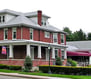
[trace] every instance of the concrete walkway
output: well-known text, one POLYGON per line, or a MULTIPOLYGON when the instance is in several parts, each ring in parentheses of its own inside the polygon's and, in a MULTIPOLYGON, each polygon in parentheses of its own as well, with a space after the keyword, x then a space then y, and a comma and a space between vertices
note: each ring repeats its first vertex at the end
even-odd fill
POLYGON ((15 73, 6 73, 0 72, 0 75, 10 76, 19 77, 25 78, 36 79, 71 79, 69 78, 64 78, 52 77, 41 76, 31 75, 27 75, 15 73))

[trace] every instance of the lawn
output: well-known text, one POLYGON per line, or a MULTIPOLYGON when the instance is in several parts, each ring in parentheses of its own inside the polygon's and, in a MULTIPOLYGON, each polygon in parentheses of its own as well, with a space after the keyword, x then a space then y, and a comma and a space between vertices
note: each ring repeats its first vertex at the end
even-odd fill
POLYGON ((71 75, 67 75, 55 74, 50 74, 44 73, 34 72, 30 73, 32 72, 24 72, 11 70, 0 69, 0 72, 13 73, 17 73, 30 75, 35 75, 44 76, 57 77, 62 77, 75 79, 91 79, 91 76, 79 76, 71 75))

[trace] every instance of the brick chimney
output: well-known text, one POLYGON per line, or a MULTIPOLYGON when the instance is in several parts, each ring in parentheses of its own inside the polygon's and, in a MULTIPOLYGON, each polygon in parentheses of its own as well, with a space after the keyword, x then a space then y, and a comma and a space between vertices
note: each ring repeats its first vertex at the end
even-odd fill
POLYGON ((42 15, 42 11, 40 10, 36 11, 38 12, 38 24, 41 26, 42 15))

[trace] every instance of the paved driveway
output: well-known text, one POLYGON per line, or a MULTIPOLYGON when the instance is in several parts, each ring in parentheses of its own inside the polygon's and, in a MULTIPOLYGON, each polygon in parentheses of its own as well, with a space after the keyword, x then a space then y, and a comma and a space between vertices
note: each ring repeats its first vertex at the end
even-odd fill
POLYGON ((0 75, 0 79, 30 79, 28 78, 24 78, 16 77, 8 76, 0 75))

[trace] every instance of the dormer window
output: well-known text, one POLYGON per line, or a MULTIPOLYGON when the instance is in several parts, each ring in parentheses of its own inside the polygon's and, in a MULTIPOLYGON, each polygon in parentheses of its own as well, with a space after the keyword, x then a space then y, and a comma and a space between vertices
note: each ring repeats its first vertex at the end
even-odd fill
POLYGON ((42 21, 41 24, 41 25, 46 26, 46 21, 42 21))
POLYGON ((3 15, 1 16, 0 17, 0 23, 6 22, 5 21, 5 16, 3 15))

